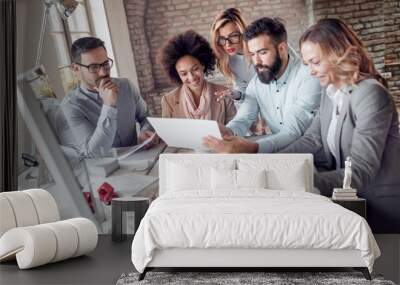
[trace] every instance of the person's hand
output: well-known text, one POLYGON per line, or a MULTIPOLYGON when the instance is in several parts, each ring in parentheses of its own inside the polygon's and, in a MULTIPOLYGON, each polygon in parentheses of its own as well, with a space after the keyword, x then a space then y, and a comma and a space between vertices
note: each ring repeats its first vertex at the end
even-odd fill
POLYGON ((224 136, 222 140, 216 138, 212 136, 208 136, 203 139, 203 145, 212 150, 218 153, 258 153, 258 144, 254 142, 235 136, 224 136))
MULTIPOLYGON (((154 132, 147 130, 139 133, 138 138, 138 143, 140 144, 144 142, 146 140, 152 136, 153 136, 154 132)), ((156 134, 153 139, 148 143, 144 146, 142 147, 145 149, 151 148, 153 146, 159 143, 159 138, 156 134)))
POLYGON ((99 94, 102 99, 104 104, 110 106, 115 107, 117 103, 118 86, 114 83, 113 83, 109 77, 107 78, 102 78, 99 82, 99 84, 95 89, 99 94))
POLYGON ((224 98, 228 99, 239 100, 241 97, 241 92, 237 90, 225 89, 221 89, 223 90, 217 90, 215 93, 215 94, 217 97, 217 102, 224 99, 224 98))
POLYGON ((218 123, 218 126, 221 133, 222 137, 227 136, 232 136, 234 135, 233 131, 229 128, 226 127, 222 124, 218 123))

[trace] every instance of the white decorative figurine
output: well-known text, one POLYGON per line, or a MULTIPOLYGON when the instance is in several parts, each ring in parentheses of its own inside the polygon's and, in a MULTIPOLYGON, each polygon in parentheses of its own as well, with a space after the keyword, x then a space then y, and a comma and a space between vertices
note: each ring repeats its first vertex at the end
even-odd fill
POLYGON ((343 189, 352 189, 351 186, 352 169, 351 168, 352 163, 351 162, 351 158, 349 157, 348 156, 345 162, 344 178, 343 183, 343 189))
POLYGON ((357 195, 357 190, 352 188, 351 186, 352 172, 352 165, 351 158, 349 157, 348 156, 345 162, 345 166, 343 184, 342 188, 334 188, 333 190, 332 198, 335 200, 354 200, 358 198, 357 195))

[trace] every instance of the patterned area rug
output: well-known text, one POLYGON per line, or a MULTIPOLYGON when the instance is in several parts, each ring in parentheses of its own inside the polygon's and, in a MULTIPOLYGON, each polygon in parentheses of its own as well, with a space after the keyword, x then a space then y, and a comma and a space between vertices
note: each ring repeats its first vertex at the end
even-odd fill
POLYGON ((136 285, 155 284, 159 285, 168 284, 177 285, 196 284, 231 285, 235 284, 239 285, 253 284, 282 285, 312 284, 331 285, 359 285, 357 284, 396 285, 392 281, 384 280, 382 276, 372 275, 373 281, 366 280, 361 272, 148 272, 144 280, 138 281, 139 273, 134 273, 122 274, 116 285, 136 285))

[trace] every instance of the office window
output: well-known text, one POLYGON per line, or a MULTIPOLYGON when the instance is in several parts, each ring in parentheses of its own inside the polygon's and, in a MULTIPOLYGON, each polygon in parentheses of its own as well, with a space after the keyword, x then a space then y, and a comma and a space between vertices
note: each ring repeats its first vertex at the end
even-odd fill
POLYGON ((50 10, 48 31, 54 42, 57 56, 57 65, 63 86, 64 92, 66 93, 76 85, 76 81, 69 67, 71 63, 71 58, 69 48, 73 41, 81 37, 89 36, 93 36, 93 29, 91 26, 86 0, 80 0, 78 6, 72 15, 66 20, 61 17, 54 6, 50 10))

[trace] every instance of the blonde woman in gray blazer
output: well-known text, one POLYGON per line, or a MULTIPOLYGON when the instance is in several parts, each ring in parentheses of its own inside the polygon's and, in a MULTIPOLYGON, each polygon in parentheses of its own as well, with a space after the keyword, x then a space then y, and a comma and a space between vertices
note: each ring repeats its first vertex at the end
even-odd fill
POLYGON ((351 184, 352 188, 357 188, 359 196, 367 199, 367 219, 374 233, 400 233, 400 141, 398 116, 394 102, 386 87, 386 83, 377 72, 362 43, 353 31, 341 21, 337 19, 323 19, 308 29, 300 39, 300 46, 304 62, 310 66, 311 74, 319 79, 323 90, 319 112, 308 129, 302 137, 280 152, 314 153, 314 163, 318 170, 314 177, 314 185, 324 196, 331 196, 334 187, 342 187, 344 175, 344 163, 347 157, 351 157, 353 174, 351 184))

